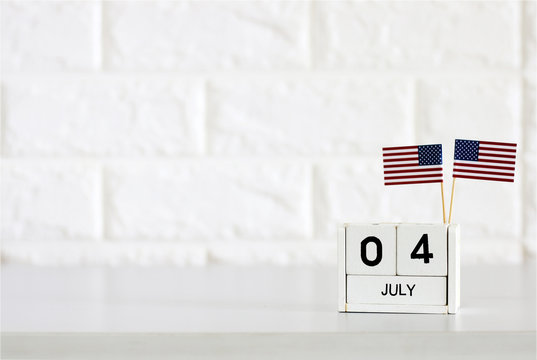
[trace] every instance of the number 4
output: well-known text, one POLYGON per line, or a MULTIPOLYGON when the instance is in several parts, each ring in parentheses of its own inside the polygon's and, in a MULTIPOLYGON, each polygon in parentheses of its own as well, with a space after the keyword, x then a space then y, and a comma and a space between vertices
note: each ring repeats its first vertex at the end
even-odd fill
POLYGON ((429 263, 431 258, 433 258, 433 253, 430 253, 429 251, 428 234, 423 234, 422 236, 411 253, 410 258, 413 259, 423 259, 425 263, 429 263), (421 247, 423 247, 423 253, 418 253, 418 252, 421 247))

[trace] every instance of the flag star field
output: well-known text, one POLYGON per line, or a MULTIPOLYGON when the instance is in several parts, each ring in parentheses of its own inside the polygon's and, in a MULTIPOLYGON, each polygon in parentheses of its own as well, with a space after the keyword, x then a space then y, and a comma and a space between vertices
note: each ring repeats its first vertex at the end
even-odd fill
POLYGON ((434 145, 422 145, 418 146, 418 150, 419 164, 420 166, 427 165, 438 165, 442 164, 442 145, 438 144, 434 145))
POLYGON ((455 160, 478 161, 479 149, 479 141, 468 140, 464 140, 456 139, 455 142, 455 160))

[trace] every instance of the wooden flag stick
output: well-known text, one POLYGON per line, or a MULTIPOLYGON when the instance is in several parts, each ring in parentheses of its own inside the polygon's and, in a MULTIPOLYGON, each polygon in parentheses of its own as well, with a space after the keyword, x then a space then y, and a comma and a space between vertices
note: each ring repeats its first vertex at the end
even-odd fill
POLYGON ((443 223, 446 224, 446 215, 445 211, 444 196, 444 191, 443 182, 441 182, 441 191, 442 203, 443 219, 443 223))
POLYGON ((454 194, 455 182, 456 178, 454 176, 452 184, 451 198, 450 205, 449 218, 448 223, 451 223, 452 211, 453 202, 454 194))

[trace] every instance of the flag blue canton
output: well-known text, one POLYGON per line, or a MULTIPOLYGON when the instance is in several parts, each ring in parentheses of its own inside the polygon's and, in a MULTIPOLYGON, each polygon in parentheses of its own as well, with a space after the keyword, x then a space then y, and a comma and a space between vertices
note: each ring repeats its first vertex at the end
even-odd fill
POLYGON ((454 156, 455 160, 472 161, 478 161, 479 155, 479 141, 468 140, 464 140, 456 139, 455 142, 455 147, 454 156))
POLYGON ((422 145, 418 146, 418 152, 419 164, 420 166, 433 165, 438 165, 442 164, 442 144, 436 144, 434 145, 422 145))

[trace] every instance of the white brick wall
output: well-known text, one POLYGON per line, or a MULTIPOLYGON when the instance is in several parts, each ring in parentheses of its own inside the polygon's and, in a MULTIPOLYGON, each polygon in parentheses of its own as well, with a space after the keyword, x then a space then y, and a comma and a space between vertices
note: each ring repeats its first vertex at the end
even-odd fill
POLYGON ((446 168, 446 199, 450 193, 453 138, 518 141, 517 181, 513 184, 457 181, 454 221, 463 224, 463 262, 517 262, 536 253, 537 222, 536 187, 536 2, 405 2, 217 1, 213 2, 99 1, 2 1, 1 6, 1 232, 3 261, 43 264, 82 264, 201 265, 217 262, 240 264, 268 263, 286 265, 309 263, 335 264, 335 224, 344 221, 373 222, 380 221, 441 222, 440 189, 438 185, 386 187, 382 184, 381 146, 443 142, 446 168))

